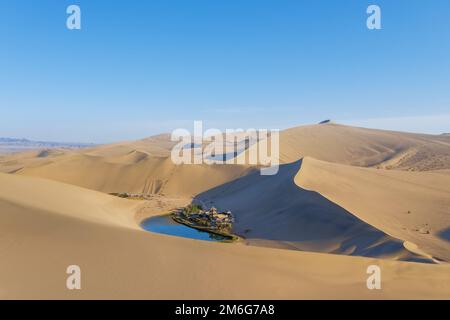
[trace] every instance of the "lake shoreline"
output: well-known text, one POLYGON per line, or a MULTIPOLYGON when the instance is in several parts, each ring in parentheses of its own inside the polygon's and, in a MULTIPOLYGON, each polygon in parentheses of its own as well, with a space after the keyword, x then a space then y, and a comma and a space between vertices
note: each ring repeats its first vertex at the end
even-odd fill
POLYGON ((235 235, 196 225, 182 219, 178 219, 175 217, 173 212, 164 214, 153 216, 145 219, 140 222, 140 227, 145 231, 154 233, 197 240, 224 243, 230 243, 237 242, 241 238, 235 235))
POLYGON ((174 213, 170 213, 169 215, 171 219, 177 223, 181 224, 194 229, 205 232, 218 235, 228 239, 220 242, 235 242, 239 240, 241 238, 238 236, 230 233, 222 232, 218 231, 212 228, 200 226, 195 224, 192 222, 186 219, 184 219, 174 213))

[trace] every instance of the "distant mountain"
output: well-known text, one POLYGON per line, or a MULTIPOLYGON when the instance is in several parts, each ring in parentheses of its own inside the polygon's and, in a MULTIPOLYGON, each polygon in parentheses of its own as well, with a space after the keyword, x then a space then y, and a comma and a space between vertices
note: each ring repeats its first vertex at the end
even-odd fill
POLYGON ((18 138, 0 137, 0 153, 20 152, 21 151, 33 149, 49 149, 60 148, 73 149, 91 147, 95 144, 85 143, 69 143, 61 142, 39 141, 35 141, 27 139, 22 138, 18 138))

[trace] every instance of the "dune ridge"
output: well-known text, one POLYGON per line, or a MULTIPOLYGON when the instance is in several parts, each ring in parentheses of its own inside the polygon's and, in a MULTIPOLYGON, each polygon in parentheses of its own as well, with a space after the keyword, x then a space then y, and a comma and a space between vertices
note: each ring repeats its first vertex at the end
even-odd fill
POLYGON ((437 172, 409 172, 380 170, 369 168, 360 168, 329 163, 306 157, 303 161, 302 168, 295 178, 295 183, 304 188, 318 192, 335 203, 340 205, 371 225, 395 237, 415 244, 423 250, 444 261, 450 262, 450 241, 438 235, 450 227, 450 217, 449 213, 450 203, 450 175, 437 172))
POLYGON ((365 167, 378 167, 390 169, 425 171, 450 168, 450 139, 444 136, 399 132, 346 126, 334 123, 329 124, 296 127, 282 131, 280 138, 281 143, 280 147, 281 163, 289 163, 304 157, 310 157, 329 162, 365 167))
MULTIPOLYGON (((52 152, 43 157, 37 152, 7 157, 0 161, 0 167, 4 172, 14 167, 13 174, 41 177, 108 193, 138 193, 202 199, 214 194, 214 205, 235 211, 238 217, 237 230, 253 244, 286 248, 357 255, 384 257, 403 260, 413 260, 418 258, 408 250, 416 245, 420 249, 413 251, 427 260, 432 256, 444 261, 449 261, 447 239, 437 235, 450 226, 446 212, 449 195, 443 189, 448 180, 450 140, 445 136, 426 135, 350 127, 328 122, 323 124, 286 129, 280 133, 280 159, 285 172, 271 178, 259 177, 255 167, 242 165, 173 165, 169 155, 174 144, 166 134, 135 141, 124 142, 75 151, 52 152), (364 193, 364 201, 358 201, 350 196, 356 190, 369 190, 369 186, 382 186, 384 182, 393 185, 393 189, 378 187, 364 193), (376 219, 379 211, 390 212, 382 216, 389 223, 382 223, 376 219), (338 197, 333 194, 352 184, 346 195, 340 192, 338 197), (426 220, 424 212, 427 208, 436 214, 426 220), (430 189, 430 183, 440 183, 440 190, 430 189), (431 171, 433 176, 409 171, 431 171), (326 240, 318 240, 315 236, 307 237, 308 233, 320 236, 326 240), (266 225, 280 224, 278 231, 266 225), (270 200, 258 201, 262 193, 270 200), (359 223, 347 223, 354 216, 359 223), (238 186, 248 180, 244 190, 238 186), (326 177, 325 172, 340 172, 326 177), (413 205, 409 207, 409 199, 412 195, 416 200, 410 201, 413 205), (389 199, 387 206, 383 207, 383 199, 389 199), (302 169, 292 164, 302 162, 302 169), (406 241, 415 245, 403 246, 406 241), (267 212, 260 217, 256 212, 267 212), (398 198, 389 195, 398 192, 398 198), (398 205, 399 197, 404 205, 398 205), (275 217, 284 214, 283 219, 275 217)), ((259 147, 257 142, 237 157, 243 157, 253 148, 259 147)))
MULTIPOLYGON (((432 298, 442 299, 450 296, 449 275, 449 266, 399 262, 375 259, 262 248, 240 245, 227 245, 166 236, 145 232, 136 227, 135 215, 139 210, 134 201, 114 198, 94 191, 31 177, 0 174, 1 195, 0 200, 0 233, 2 240, 0 244, 0 298, 5 299, 219 299, 291 299, 314 298, 331 299, 432 298), (383 291, 371 291, 366 288, 366 268, 372 264, 379 265, 383 271, 383 291), (78 264, 82 270, 82 291, 69 291, 65 287, 67 265, 78 264), (73 215, 73 210, 81 200, 84 216, 73 215), (51 190, 51 195, 36 194, 34 190, 51 190), (190 272, 186 276, 186 266, 190 266, 190 272), (19 189, 20 196, 15 195, 19 189)), ((168 209, 149 205, 147 215, 158 214, 168 209)), ((179 203, 169 201, 168 207, 179 203)))
MULTIPOLYGON (((304 175, 316 176, 316 171, 311 170, 308 163, 313 160, 308 159, 305 169, 303 160, 290 164, 282 165, 278 174, 274 176, 262 176, 257 172, 248 175, 198 195, 194 200, 209 206, 215 206, 223 210, 230 209, 236 215, 235 232, 245 237, 248 243, 252 244, 311 251, 389 258, 398 260, 417 261, 433 261, 428 254, 421 254, 419 250, 413 251, 403 246, 404 238, 394 236, 366 221, 340 206, 341 201, 331 201, 319 193, 301 187, 301 180, 304 175)), ((446 255, 441 255, 441 259, 447 259, 446 255)), ((376 204, 371 206, 376 211, 376 204)))
MULTIPOLYGON (((329 122, 318 125, 293 128, 280 132, 280 172, 274 176, 261 176, 257 167, 244 165, 173 165, 169 153, 174 144, 167 135, 77 150, 39 150, 0 157, 0 194, 0 298, 209 298, 246 299, 355 298, 359 299, 396 298, 450 298, 450 292, 450 219, 449 213, 450 203, 450 137, 415 134, 350 127, 329 122), (232 246, 161 235, 143 231, 138 224, 147 217, 168 212, 192 201, 232 211, 236 215, 235 231, 246 239, 232 246), (77 262, 86 270, 86 290, 75 294, 64 289, 65 278, 64 267, 77 262), (381 265, 383 270, 383 290, 375 293, 365 288, 366 269, 369 264, 381 265), (124 200, 107 194, 124 192, 152 195, 148 201, 124 200), (192 272, 186 277, 186 266, 192 266, 192 272)), ((257 142, 236 157, 241 157, 259 146, 257 142)))
MULTIPOLYGON (((149 183, 157 184, 162 183, 170 185, 173 178, 178 180, 175 184, 182 187, 169 186, 163 189, 155 188, 157 192, 170 194, 175 192, 193 195, 230 181, 249 172, 249 166, 216 165, 213 170, 209 165, 175 167, 170 160, 170 151, 175 142, 170 141, 170 136, 166 134, 137 141, 124 142, 87 149, 61 152, 41 158, 32 153, 0 158, 0 172, 9 172, 52 179, 104 192, 144 192, 149 183), (196 178, 196 187, 191 188, 192 182, 181 179, 173 173, 181 170, 183 176, 201 174, 210 178, 196 178)), ((450 170, 450 138, 442 135, 435 136, 350 127, 331 123, 321 125, 303 126, 285 130, 280 133, 280 162, 285 164, 294 162, 306 156, 325 161, 356 166, 415 171, 450 170)), ((248 150, 237 157, 247 157, 248 150)), ((249 150, 259 146, 257 142, 249 150)))

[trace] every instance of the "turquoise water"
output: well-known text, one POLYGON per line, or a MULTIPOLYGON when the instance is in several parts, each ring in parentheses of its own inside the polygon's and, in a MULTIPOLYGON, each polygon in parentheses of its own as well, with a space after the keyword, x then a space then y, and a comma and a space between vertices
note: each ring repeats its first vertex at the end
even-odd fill
POLYGON ((227 237, 195 229, 176 222, 168 215, 164 216, 160 216, 154 217, 144 220, 141 224, 141 226, 144 230, 152 232, 157 233, 175 236, 195 239, 207 241, 220 242, 220 241, 229 240, 229 238, 227 237))

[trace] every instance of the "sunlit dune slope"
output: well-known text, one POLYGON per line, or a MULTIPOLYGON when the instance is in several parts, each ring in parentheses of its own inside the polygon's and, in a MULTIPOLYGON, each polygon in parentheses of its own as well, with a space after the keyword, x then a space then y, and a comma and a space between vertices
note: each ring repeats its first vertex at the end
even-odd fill
MULTIPOLYGON (((175 142, 170 141, 170 135, 160 135, 137 141, 125 142, 74 151, 64 151, 45 153, 28 153, 0 158, 0 171, 46 178, 64 182, 104 192, 152 193, 182 195, 193 195, 233 180, 248 173, 249 166, 219 165, 215 166, 203 165, 191 165, 175 166, 170 158, 170 151, 175 142)), ((437 136, 405 133, 358 128, 329 123, 319 125, 303 126, 285 130, 280 133, 280 159, 282 163, 294 162, 306 156, 330 162, 345 164, 393 169, 424 171, 450 169, 450 137, 441 135, 437 136)), ((255 143, 249 150, 259 145, 255 143)), ((239 156, 247 156, 245 152, 239 156)))
MULTIPOLYGON (((252 247, 239 244, 219 244, 152 234, 139 229, 134 217, 140 206, 148 203, 119 199, 93 191, 37 178, 0 174, 0 299, 46 299, 50 298, 63 299, 107 299, 247 299, 354 298, 363 299, 400 298, 450 298, 449 266, 411 263, 263 248, 252 247), (380 266, 382 271, 382 290, 368 290, 366 286, 366 268, 374 264, 380 266), (70 290, 66 289, 67 267, 74 264, 81 266, 81 290, 70 290)), ((158 214, 164 209, 156 208, 147 214, 158 214)), ((168 206, 177 204, 168 200, 168 206)))
POLYGON ((370 129, 347 126, 331 123, 320 125, 302 126, 282 131, 280 135, 280 158, 282 163, 289 163, 307 156, 324 161, 365 167, 374 166, 391 169, 413 170, 422 171, 450 168, 450 137, 439 135, 429 135, 370 129))
POLYGON ((373 226, 395 237, 415 244, 424 251, 442 260, 450 261, 450 176, 445 172, 407 172, 392 170, 381 170, 366 168, 360 168, 329 163, 309 158, 305 158, 301 169, 295 178, 295 183, 301 187, 317 192, 329 200, 347 210, 359 218, 373 226))
MULTIPOLYGON (((20 206, 25 211, 29 210, 31 212, 35 210, 51 214, 55 214, 61 217, 78 219, 91 222, 113 226, 117 226, 134 229, 137 229, 134 213, 138 204, 137 202, 127 201, 98 192, 84 189, 79 187, 43 179, 4 174, 0 174, 0 201, 11 205, 20 206)), ((46 221, 32 218, 32 220, 28 222, 24 219, 24 227, 30 224, 45 225, 46 221)), ((9 215, 8 211, 2 208, 1 212, 4 217, 9 215)), ((3 225, 5 231, 13 234, 13 232, 3 225)))
POLYGON ((426 257, 414 255, 403 246, 403 240, 392 236, 382 230, 371 225, 345 209, 337 202, 333 202, 315 191, 310 191, 298 186, 296 176, 300 176, 309 168, 303 168, 302 161, 281 166, 278 174, 273 176, 262 176, 257 172, 246 176, 198 195, 195 200, 208 206, 215 206, 223 210, 231 210, 236 217, 235 232, 245 237, 250 243, 255 244, 312 251, 379 257, 402 260, 423 261, 431 261, 426 257))
MULTIPOLYGON (((327 123, 290 129, 280 132, 281 169, 276 176, 261 177, 257 168, 246 165, 175 165, 170 158, 170 151, 174 144, 168 135, 160 135, 137 141, 125 142, 79 150, 46 150, 13 155, 0 158, 0 170, 18 175, 41 177, 107 193, 128 193, 151 194, 188 198, 195 196, 225 210, 232 210, 237 217, 236 230, 253 244, 305 250, 406 260, 431 261, 431 257, 450 262, 448 243, 449 233, 448 212, 450 195, 447 190, 450 167, 450 138, 444 135, 436 136, 358 128, 327 123)), ((255 143, 247 152, 256 147, 255 143)))

